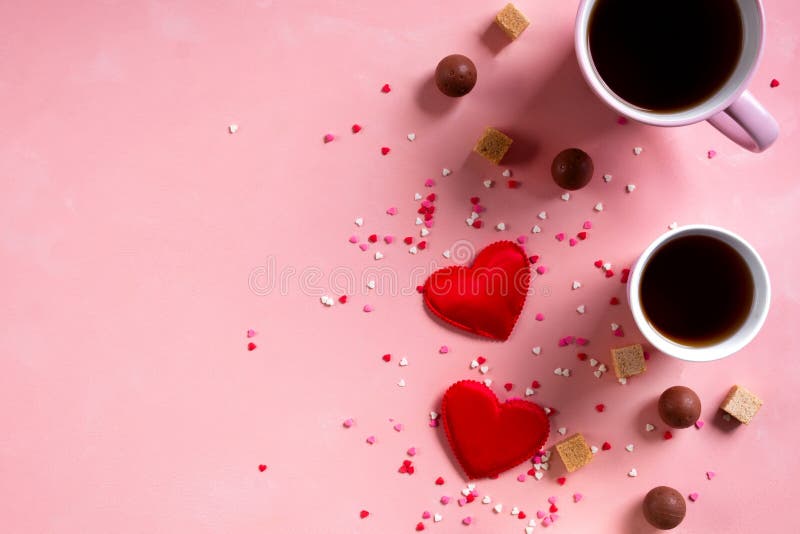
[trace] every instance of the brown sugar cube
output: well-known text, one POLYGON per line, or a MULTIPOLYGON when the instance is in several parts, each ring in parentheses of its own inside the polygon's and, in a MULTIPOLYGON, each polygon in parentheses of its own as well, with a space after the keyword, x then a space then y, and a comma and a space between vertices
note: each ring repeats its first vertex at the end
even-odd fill
POLYGON ((503 157, 504 157, 513 141, 512 139, 501 132, 491 127, 487 127, 482 136, 478 141, 473 150, 494 164, 499 164, 503 157))
POLYGON ((529 26, 530 22, 512 3, 508 3, 496 16, 495 21, 498 26, 513 40, 519 37, 520 34, 529 26))
POLYGON ((752 419, 756 414, 763 403, 761 399, 751 392, 743 387, 735 384, 730 390, 720 408, 744 424, 749 424, 752 419))
POLYGON ((644 351, 639 343, 634 345, 611 349, 611 355, 615 372, 618 378, 625 378, 642 373, 646 370, 646 362, 644 358, 644 351))
POLYGON ((568 472, 573 472, 589 463, 593 458, 593 454, 590 448, 581 434, 577 433, 556 444, 556 449, 568 472))

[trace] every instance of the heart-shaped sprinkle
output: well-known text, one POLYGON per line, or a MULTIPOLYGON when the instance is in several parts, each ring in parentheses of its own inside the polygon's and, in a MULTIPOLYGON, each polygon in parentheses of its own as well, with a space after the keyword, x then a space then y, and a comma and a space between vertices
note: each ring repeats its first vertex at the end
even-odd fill
POLYGON ((539 510, 536 513, 536 517, 540 519, 544 518, 547 514, 543 511, 539 510))
POLYGON ((444 505, 447 505, 450 501, 451 500, 449 496, 442 496, 440 499, 440 503, 444 505))
POLYGON ((524 474, 519 474, 517 477, 517 481, 520 482, 524 482, 526 479, 526 475, 524 474))
POLYGON ((489 369, 490 368, 486 365, 482 365, 479 370, 482 373, 480 374, 484 374, 488 373, 489 369))
POLYGON ((588 236, 587 232, 583 231, 582 231, 577 234, 578 239, 583 240, 587 239, 588 236))
POLYGON ((581 304, 576 309, 579 314, 584 314, 585 312, 585 305, 581 304))
POLYGON ((573 502, 576 503, 580 502, 583 498, 583 495, 580 493, 577 493, 573 494, 573 502))
POLYGON ((359 124, 353 124, 351 128, 352 133, 354 133, 354 134, 359 132, 363 129, 362 128, 359 124))
POLYGON ((558 233, 555 235, 555 239, 560 242, 564 240, 565 238, 565 234, 563 233, 558 233))
POLYGON ((400 359, 399 364, 401 366, 407 366, 409 362, 408 362, 407 358, 404 357, 400 359))
POLYGON ((364 304, 363 310, 365 313, 369 313, 373 311, 373 307, 371 305, 367 304, 365 306, 364 304))
POLYGON ((549 527, 552 523, 552 519, 549 517, 545 517, 542 522, 542 526, 547 527, 549 527))
POLYGON ((480 220, 476 220, 473 225, 474 228, 479 229, 482 227, 483 223, 484 222, 480 220))
POLYGON ((400 387, 405 387, 406 385, 406 381, 404 379, 400 379, 397 384, 400 387))
POLYGON ((369 512, 366 510, 361 510, 359 515, 361 519, 363 519, 369 516, 369 512))
POLYGON ((586 230, 592 229, 592 225, 591 221, 587 220, 583 223, 582 227, 585 231, 586 230))
POLYGON ((611 444, 607 441, 603 443, 601 448, 602 448, 603 451, 606 451, 611 449, 611 444))
POLYGON ((369 280, 366 285, 369 289, 375 289, 376 285, 376 282, 373 280, 369 280))
POLYGON ((769 84, 771 88, 775 88, 779 86, 780 84, 779 80, 773 78, 770 82, 770 84, 769 84))
POLYGON ((366 442, 371 445, 375 443, 376 442, 376 438, 374 436, 370 436, 366 438, 366 442))
POLYGON ((538 321, 543 321, 545 317, 544 316, 541 312, 540 312, 535 315, 535 320, 538 321))
POLYGON ((256 331, 252 329, 248 329, 246 333, 246 337, 249 338, 251 338, 255 336, 256 335, 256 331))
POLYGON ((593 372, 594 376, 599 379, 600 378, 602 377, 603 373, 602 371, 597 370, 593 372))
POLYGON ((546 211, 542 211, 536 216, 541 220, 546 220, 547 218, 547 213, 546 211))
POLYGON ((596 454, 598 452, 599 448, 593 445, 591 446, 590 447, 590 451, 593 453, 591 454, 596 454))
POLYGON ((632 193, 636 188, 637 187, 633 184, 630 184, 626 185, 625 189, 627 193, 632 193))
POLYGON ((695 425, 697 429, 701 429, 704 425, 705 424, 704 421, 700 420, 699 420, 695 422, 695 425))
POLYGON ((520 511, 517 517, 519 518, 517 519, 523 520, 527 517, 524 511, 520 511))
POLYGON ((262 472, 266 471, 267 467, 268 466, 264 464, 260 464, 258 467, 259 471, 262 472))
POLYGON ((446 345, 442 345, 439 349, 439 353, 442 354, 447 354, 449 351, 449 347, 446 345))
POLYGON ((395 207, 389 207, 386 211, 387 214, 391 216, 393 216, 397 214, 398 213, 398 209, 395 207))
POLYGON ((424 182, 424 186, 427 187, 432 187, 435 185, 435 181, 434 180, 429 178, 424 182))
POLYGON ((505 223, 501 222, 495 226, 495 229, 498 231, 503 231, 507 228, 506 227, 505 223))
POLYGON ((597 404, 595 407, 596 411, 601 413, 604 412, 605 408, 605 405, 601 403, 602 404, 597 404))
POLYGON ((542 472, 541 471, 537 471, 534 476, 537 480, 541 480, 543 477, 544 476, 542 472))
POLYGON ((458 505, 463 507, 464 506, 467 504, 467 499, 462 497, 457 500, 458 505))
POLYGON ((707 471, 706 474, 707 479, 710 480, 716 476, 715 472, 711 471, 707 471))
POLYGON ((606 184, 612 180, 612 175, 610 174, 604 174, 603 176, 603 180, 604 180, 606 184))
POLYGON ((504 388, 506 391, 510 391, 513 387, 513 384, 509 382, 504 384, 504 388))
POLYGON ((570 193, 564 193, 561 195, 561 199, 564 201, 569 201, 570 199, 570 193))
POLYGON ((364 251, 368 250, 369 246, 367 243, 360 243, 359 246, 360 250, 364 251))
POLYGON ((572 238, 570 238, 568 242, 570 247, 574 247, 578 242, 576 239, 572 238))
MULTIPOLYGON (((563 486, 566 482, 566 477, 558 477, 557 480, 558 484, 563 486)), ((557 507, 556 509, 554 504, 552 505, 550 509, 551 512, 555 512, 557 511, 557 507)))
POLYGON ((563 436, 564 435, 565 435, 567 430, 566 427, 561 427, 557 429, 557 432, 563 436))
POLYGON ((645 426, 646 431, 649 432, 653 431, 655 428, 655 426, 649 423, 648 422, 645 426))
POLYGON ((388 147, 384 147, 381 147, 381 154, 385 156, 385 155, 390 154, 388 153, 392 150, 388 147))
POLYGON ((689 500, 693 502, 696 502, 699 497, 699 495, 697 492, 693 492, 688 495, 689 500))
POLYGON ((665 431, 663 435, 663 439, 665 440, 669 440, 673 438, 673 434, 669 431, 665 431))
POLYGON ((421 522, 420 522, 416 525, 415 530, 418 531, 423 531, 425 528, 424 524, 421 522))
POLYGON ((628 452, 633 452, 634 448, 634 446, 633 444, 629 444, 625 446, 625 450, 628 452))
MULTIPOLYGON (((331 142, 334 140, 334 136, 331 134, 329 133, 324 135, 323 140, 326 144, 331 142)), ((236 125, 232 125, 232 127, 234 126, 236 125)))
POLYGON ((389 84, 387 83, 382 86, 381 91, 384 93, 389 93, 391 90, 391 88, 389 84))
POLYGON ((535 234, 537 233, 541 233, 542 230, 541 229, 538 225, 534 225, 532 228, 531 232, 535 234))
POLYGON ((359 217, 355 219, 354 223, 359 227, 363 225, 363 218, 359 217))
POLYGON ((540 275, 542 275, 546 273, 547 271, 547 267, 543 265, 539 265, 536 269, 536 272, 540 275))
POLYGON ((517 189, 521 186, 521 182, 520 182, 516 180, 508 180, 507 183, 508 188, 513 189, 517 189))
POLYGON ((408 140, 413 142, 416 138, 416 137, 415 133, 410 133, 406 135, 408 140))
POLYGON ((384 256, 381 252, 377 251, 374 256, 375 261, 376 260, 380 260, 384 258, 384 256))
POLYGON ((257 347, 257 345, 255 343, 251 342, 247 344, 247 349, 248 351, 252 351, 256 349, 257 347))
POLYGON ((541 348, 540 346, 536 346, 531 349, 531 350, 534 355, 540 355, 541 353, 541 348))
POLYGON ((353 426, 354 422, 355 421, 351 418, 349 418, 343 421, 343 427, 347 428, 351 428, 353 426))
POLYGON ((636 469, 634 468, 633 468, 628 472, 628 476, 630 477, 634 477, 638 476, 638 473, 636 469))
POLYGON ((483 497, 481 501, 484 504, 489 504, 492 502, 490 497, 487 495, 483 497))
POLYGON ((535 394, 535 390, 529 387, 527 387, 525 391, 525 396, 531 396, 535 394))
POLYGON ((491 180, 487 179, 488 180, 484 180, 483 183, 484 187, 488 189, 492 187, 494 184, 495 183, 491 180))
POLYGON ((493 511, 498 514, 502 512, 503 508, 503 507, 502 503, 498 503, 493 507, 493 511))
POLYGON ((501 172, 502 176, 507 178, 511 176, 511 170, 509 169, 505 169, 502 173, 501 172))
POLYGON ((597 202, 593 208, 595 212, 602 212, 604 208, 604 206, 602 202, 598 202, 598 204, 597 202))
POLYGON ((472 522, 472 518, 469 516, 462 518, 462 523, 467 526, 471 524, 472 522))
POLYGON ((452 172, 451 170, 447 168, 443 168, 441 172, 442 176, 447 177, 445 176, 449 176, 452 172))
POLYGON ((516 507, 512 507, 512 509, 510 512, 510 514, 515 516, 519 514, 519 509, 516 507))
POLYGON ((434 522, 440 522, 442 519, 442 515, 438 513, 435 513, 433 517, 434 522))
POLYGON ((373 234, 368 237, 368 241, 371 243, 373 243, 377 242, 378 238, 377 234, 373 234))
POLYGON ((642 147, 637 146, 633 148, 633 151, 634 155, 638 155, 637 156, 641 154, 643 150, 642 147))

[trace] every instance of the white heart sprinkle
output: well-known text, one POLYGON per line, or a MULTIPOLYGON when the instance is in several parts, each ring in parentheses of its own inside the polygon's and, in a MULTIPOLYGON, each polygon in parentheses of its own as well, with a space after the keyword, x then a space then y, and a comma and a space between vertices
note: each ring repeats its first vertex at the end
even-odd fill
POLYGON ((359 227, 363 225, 363 218, 361 217, 359 217, 355 219, 354 223, 359 227))
POLYGON ((472 360, 470 364, 470 368, 474 369, 476 368, 480 365, 478 361, 477 363, 477 360, 472 360))
POLYGON ((374 289, 376 286, 376 282, 373 280, 369 280, 366 285, 369 289, 374 289))
POLYGON ((483 181, 483 183, 484 187, 487 188, 487 189, 492 187, 494 182, 491 180, 487 180, 489 179, 483 181))
POLYGON ((461 491, 462 495, 467 496, 471 493, 471 490, 468 488, 463 488, 461 491))
POLYGON ((431 420, 436 420, 439 416, 438 412, 432 411, 428 414, 431 420))
POLYGON ((531 350, 534 355, 540 355, 541 353, 541 348, 540 346, 536 346, 531 349, 531 350))
POLYGON ((416 217, 415 221, 415 225, 419 225, 423 224, 423 220, 419 217, 416 217))
POLYGON ((576 309, 579 314, 584 314, 585 312, 585 305, 581 304, 583 305, 579 305, 576 309))
POLYGON ((513 507, 510 513, 512 514, 510 515, 515 515, 515 516, 519 514, 519 509, 517 507, 513 507))
POLYGON ((384 256, 381 252, 377 251, 374 256, 375 260, 379 260, 384 258, 384 256))
POLYGON ((568 377, 571 375, 571 370, 569 369, 564 369, 563 372, 563 376, 568 377))
POLYGON ((602 377, 603 373, 603 372, 597 370, 593 372, 594 376, 599 379, 600 378, 602 377))
POLYGON ((607 183, 611 181, 612 179, 612 175, 610 174, 604 174, 603 176, 603 180, 607 183))
POLYGON ((410 141, 414 141, 416 137, 415 133, 410 133, 407 135, 407 139, 410 141))
POLYGON ((593 209, 598 212, 602 212, 604 208, 604 206, 602 202, 597 202, 599 203, 596 203, 593 209))
POLYGON ((629 444, 625 446, 625 449, 629 452, 633 452, 634 448, 634 446, 633 444, 629 444))
POLYGON ((596 359, 592 358, 590 358, 589 362, 592 367, 593 367, 597 366, 598 362, 596 359))
POLYGON ((649 432, 653 431, 655 428, 655 426, 649 423, 648 422, 645 426, 646 431, 649 432))
POLYGON ((565 193, 561 195, 561 199, 564 201, 569 201, 570 199, 570 193, 565 193))
POLYGON ((610 325, 612 331, 615 331, 619 329, 619 325, 617 323, 613 323, 613 321, 610 325))
POLYGON ((511 176, 511 172, 510 169, 506 169, 502 172, 502 176, 505 177, 509 177, 511 176))
POLYGON ((502 512, 503 507, 502 503, 498 503, 493 507, 493 511, 498 514, 502 512))
POLYGON ((547 219, 547 215, 546 211, 542 211, 536 216, 541 220, 545 220, 547 219))
POLYGON ((602 264, 602 267, 603 271, 607 271, 611 269, 612 268, 612 264, 610 262, 606 262, 602 264))
POLYGON ((633 153, 638 156, 639 155, 641 154, 643 150, 642 147, 641 147, 638 146, 633 148, 633 153))
POLYGON ((497 231, 503 231, 507 228, 506 227, 505 223, 501 222, 500 222, 495 227, 497 231))
POLYGON ((488 373, 489 369, 489 366, 487 365, 482 365, 479 370, 481 374, 485 374, 488 373))
POLYGON ((400 359, 399 364, 401 366, 407 366, 408 364, 408 360, 404 357, 400 359))
POLYGON ((534 475, 535 479, 537 480, 541 480, 543 477, 544 476, 542 472, 541 471, 537 471, 534 475))
POLYGON ((601 363, 598 368, 599 371, 602 372, 606 372, 607 370, 607 369, 606 365, 601 363))
POLYGON ((525 533, 528 534, 533 534, 534 528, 531 526, 526 526, 525 529, 525 533))
POLYGON ((572 285, 572 289, 575 290, 576 290, 582 287, 582 284, 578 281, 573 281, 572 285))
POLYGON ((442 519, 443 518, 441 514, 437 513, 435 513, 433 517, 434 522, 440 522, 442 519))
POLYGON ((331 297, 327 295, 322 295, 324 296, 321 296, 320 300, 322 304, 329 307, 334 305, 334 301, 331 297))
POLYGON ((415 193, 414 196, 414 200, 417 201, 418 201, 422 199, 422 195, 418 193, 415 193))
POLYGON ((471 492, 476 489, 476 484, 474 483, 468 483, 467 485, 467 489, 471 492))
POLYGON ((634 477, 638 476, 638 473, 636 469, 634 468, 633 468, 628 472, 628 476, 630 477, 634 477))
POLYGON ((590 449, 593 454, 596 454, 597 453, 599 449, 595 446, 593 444, 590 448, 590 449))
POLYGON ((450 175, 452 171, 451 170, 447 168, 443 168, 441 174, 445 177, 450 175))
POLYGON ((557 432, 562 435, 562 436, 566 434, 566 427, 561 427, 559 428, 558 428, 557 432))
POLYGON ((484 504, 489 504, 491 503, 491 499, 490 496, 487 495, 483 497, 481 501, 484 504))
POLYGON ((550 414, 552 410, 548 407, 544 407, 544 410, 545 414, 549 415, 550 414))
POLYGON ((415 246, 411 246, 408 250, 409 253, 413 255, 416 255, 418 252, 418 248, 415 246))
POLYGON ((531 396, 535 394, 535 390, 530 387, 527 387, 525 391, 525 396, 531 396))
POLYGON ((451 253, 450 250, 446 250, 442 252, 442 256, 448 259, 451 257, 451 253))
POLYGON ((563 374, 563 370, 559 367, 555 369, 554 372, 555 375, 562 376, 563 374))
POLYGON ((627 383, 627 378, 625 377, 621 377, 623 378, 619 378, 618 381, 621 385, 626 385, 627 383))
POLYGON ((429 235, 430 233, 430 231, 426 228, 422 228, 420 231, 420 233, 421 237, 425 237, 429 235))
POLYGON ((481 216, 478 213, 473 211, 470 216, 473 220, 477 219, 481 216))
POLYGON ((233 134, 237 132, 239 127, 238 126, 237 124, 230 124, 228 128, 230 133, 233 134))
POLYGON ((397 384, 400 387, 405 387, 406 385, 406 383, 404 379, 400 379, 397 384))
POLYGON ((541 233, 542 230, 541 229, 538 225, 534 225, 531 231, 533 234, 541 233))
POLYGON ((626 185, 626 192, 629 193, 633 192, 636 188, 637 187, 633 184, 630 184, 626 185))
POLYGON ((673 230, 677 228, 677 222, 673 222, 668 225, 668 229, 673 230))
POLYGON ((484 379, 484 383, 487 387, 491 386, 492 382, 492 380, 490 379, 484 379))
POLYGON ((471 217, 467 217, 465 221, 468 226, 472 226, 474 222, 474 219, 471 217))
POLYGON ((549 470, 549 463, 547 462, 543 462, 541 465, 542 469, 546 471, 547 470, 549 470))

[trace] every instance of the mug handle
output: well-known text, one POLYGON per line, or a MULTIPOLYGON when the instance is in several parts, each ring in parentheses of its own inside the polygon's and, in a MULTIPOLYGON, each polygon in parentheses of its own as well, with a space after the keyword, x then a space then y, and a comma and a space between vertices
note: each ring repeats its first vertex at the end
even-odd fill
POLYGON ((777 138, 779 131, 778 124, 772 116, 753 96, 749 91, 744 91, 732 105, 708 119, 709 123, 729 138, 741 146, 753 152, 761 152, 768 148, 777 138))

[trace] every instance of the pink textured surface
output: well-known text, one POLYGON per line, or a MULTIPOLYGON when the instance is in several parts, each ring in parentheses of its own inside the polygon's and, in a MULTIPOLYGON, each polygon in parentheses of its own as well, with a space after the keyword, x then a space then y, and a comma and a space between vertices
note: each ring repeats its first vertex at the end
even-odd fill
POLYGON ((5 2, 0 8, 0 295, 0 515, 5 533, 412 532, 419 520, 432 532, 522 532, 526 523, 506 513, 516 505, 532 518, 558 495, 560 532, 646 533, 637 506, 648 488, 662 483, 699 496, 676 533, 785 532, 794 513, 797 368, 793 342, 800 313, 796 274, 800 185, 797 179, 799 7, 791 0, 767 0, 766 54, 750 89, 781 123, 781 138, 761 156, 738 148, 705 123, 671 131, 617 122, 583 85, 572 52, 572 21, 577 2, 523 0, 518 4, 533 23, 518 40, 507 45, 490 20, 504 2, 258 2, 5 2), (689 364, 654 353, 647 374, 620 387, 609 374, 597 381, 572 347, 556 346, 566 334, 590 338, 586 351, 607 364, 610 345, 640 340, 627 309, 607 302, 625 296, 618 272, 672 221, 718 224, 739 233, 761 252, 775 285, 772 311, 760 336, 740 354, 708 365, 689 364), (543 384, 534 399, 560 409, 552 424, 614 446, 558 486, 563 469, 556 461, 542 480, 516 481, 527 465, 477 486, 506 508, 499 516, 477 501, 460 508, 456 501, 465 482, 428 415, 452 381, 481 377, 468 363, 485 354, 499 398, 520 395, 533 378, 543 384), (502 344, 469 337, 430 320, 414 288, 452 243, 468 239, 474 247, 527 234, 527 246, 546 266, 510 340, 502 344), (665 442, 653 402, 664 388, 676 384, 692 386, 704 401, 704 428, 683 430, 665 442), (579 146, 593 155, 598 176, 564 203, 548 175, 551 156, 566 146, 579 146), (431 85, 431 71, 442 56, 456 51, 471 56, 480 71, 475 91, 458 102, 439 97, 431 85), (762 395, 765 405, 749 427, 731 428, 717 416, 715 408, 735 381, 762 395), (497 126, 516 140, 505 167, 492 168, 469 152, 485 125, 497 126), (437 194, 435 222, 425 251, 410 256, 401 237, 416 234, 414 192, 437 194), (396 274, 400 289, 367 292, 361 275, 377 266, 396 274), (330 274, 340 282, 353 275, 348 302, 327 309, 318 299, 323 292, 338 297, 330 274), (293 276, 266 294, 259 269, 269 265, 293 276), (464 225, 473 194, 486 206, 480 231, 464 225), (556 232, 574 235, 588 218, 594 227, 574 248, 553 238, 556 232), (347 237, 396 236, 361 252, 347 237), (592 264, 598 257, 613 262, 617 277, 606 280, 592 264), (523 187, 509 190, 499 172, 510 167, 523 187), (413 476, 396 472, 413 445, 413 476), (444 515, 441 523, 421 519, 424 510, 444 515), (612 337, 610 322, 622 324, 625 338, 612 337), (574 370, 570 378, 553 375, 555 366, 574 370), (485 177, 498 180, 492 191, 481 186, 485 177))

